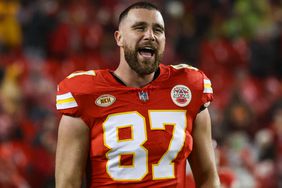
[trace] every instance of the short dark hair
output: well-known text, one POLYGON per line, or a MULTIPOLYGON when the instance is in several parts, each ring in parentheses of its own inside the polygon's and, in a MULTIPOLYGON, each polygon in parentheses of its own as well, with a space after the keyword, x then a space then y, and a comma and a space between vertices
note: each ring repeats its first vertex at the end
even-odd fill
POLYGON ((159 11, 158 7, 151 3, 144 1, 139 1, 141 2, 137 2, 133 4, 128 7, 123 11, 121 13, 119 16, 118 25, 120 25, 121 21, 127 16, 128 12, 132 9, 143 9, 152 10, 156 10, 160 12, 160 9, 159 11))

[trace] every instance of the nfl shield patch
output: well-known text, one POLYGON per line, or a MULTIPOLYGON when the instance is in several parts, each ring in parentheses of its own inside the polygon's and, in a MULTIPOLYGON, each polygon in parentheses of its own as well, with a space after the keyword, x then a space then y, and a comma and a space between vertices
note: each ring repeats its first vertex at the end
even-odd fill
POLYGON ((147 92, 141 91, 139 93, 138 91, 139 99, 144 102, 145 102, 149 100, 149 97, 147 92))

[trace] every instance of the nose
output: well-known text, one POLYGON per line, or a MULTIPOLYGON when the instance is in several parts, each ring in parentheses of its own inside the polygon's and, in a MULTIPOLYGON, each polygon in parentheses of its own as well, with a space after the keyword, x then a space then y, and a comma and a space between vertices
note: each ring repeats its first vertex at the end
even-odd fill
POLYGON ((152 29, 147 29, 145 33, 144 34, 144 39, 146 40, 155 41, 156 39, 154 33, 152 29))

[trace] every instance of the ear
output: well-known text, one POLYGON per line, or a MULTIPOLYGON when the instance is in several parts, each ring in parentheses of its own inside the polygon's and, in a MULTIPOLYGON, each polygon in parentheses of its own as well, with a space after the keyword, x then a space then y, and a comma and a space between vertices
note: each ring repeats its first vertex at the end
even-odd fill
POLYGON ((122 47, 122 36, 120 31, 118 30, 114 32, 114 36, 117 44, 119 47, 122 47))

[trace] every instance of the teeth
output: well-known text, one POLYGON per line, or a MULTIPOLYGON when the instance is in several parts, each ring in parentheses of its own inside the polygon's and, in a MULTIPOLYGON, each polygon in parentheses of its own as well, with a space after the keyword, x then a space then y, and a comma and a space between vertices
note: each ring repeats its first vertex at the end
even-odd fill
POLYGON ((144 47, 140 49, 143 50, 141 49, 149 51, 152 53, 156 52, 155 51, 155 49, 150 47, 144 47))
POLYGON ((152 48, 148 47, 144 47, 144 49, 150 50, 154 50, 152 48))
POLYGON ((139 49, 139 53, 143 56, 148 57, 152 57, 154 54, 154 49, 150 47, 142 47, 144 48, 139 49))

